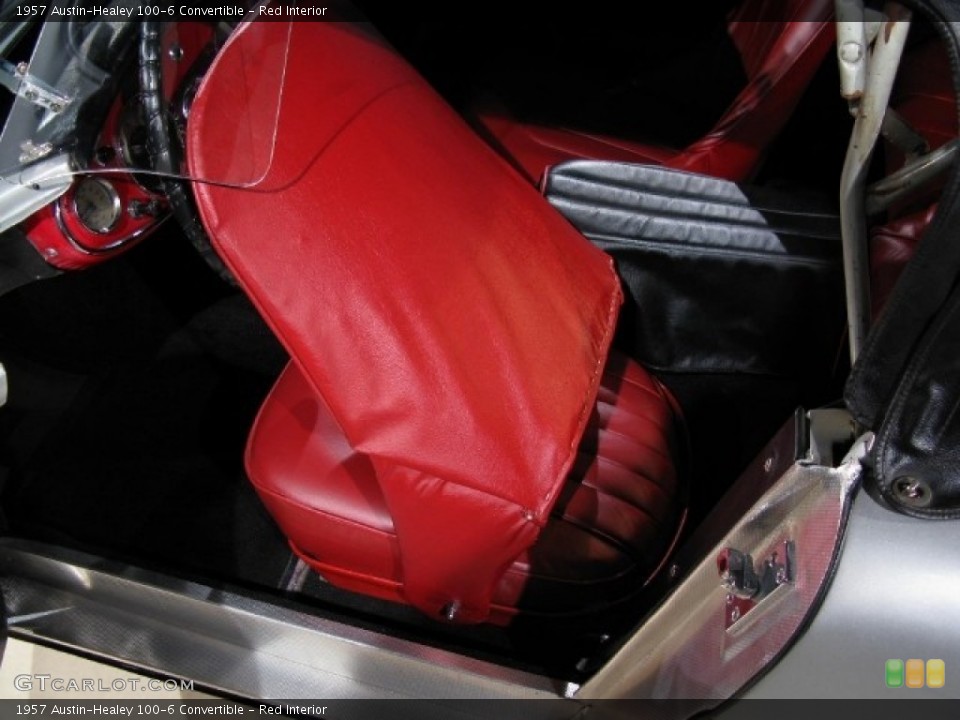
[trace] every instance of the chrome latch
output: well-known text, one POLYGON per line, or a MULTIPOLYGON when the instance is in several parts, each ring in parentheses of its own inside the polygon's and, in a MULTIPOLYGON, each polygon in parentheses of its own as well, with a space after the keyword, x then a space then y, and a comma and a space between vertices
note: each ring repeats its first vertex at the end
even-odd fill
POLYGON ((794 583, 796 576, 796 550, 794 541, 786 540, 756 566, 752 556, 732 548, 726 548, 720 552, 717 558, 717 568, 723 585, 727 590, 725 610, 725 626, 728 630, 757 606, 783 586, 794 583))
POLYGON ((55 114, 59 114, 70 104, 70 100, 42 81, 30 75, 28 65, 22 62, 16 65, 0 58, 0 83, 16 95, 55 114))

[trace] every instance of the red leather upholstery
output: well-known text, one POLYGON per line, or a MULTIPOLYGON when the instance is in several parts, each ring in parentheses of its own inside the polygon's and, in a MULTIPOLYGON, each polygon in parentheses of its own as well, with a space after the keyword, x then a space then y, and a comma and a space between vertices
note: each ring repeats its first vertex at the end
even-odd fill
MULTIPOLYGON (((506 570, 545 533, 552 534, 551 518, 595 404, 622 294, 611 260, 577 233, 539 194, 469 130, 415 73, 366 27, 341 22, 293 23, 271 167, 256 187, 194 186, 202 219, 217 249, 292 356, 313 401, 321 399, 355 455, 339 478, 374 474, 397 539, 390 551, 359 571, 361 578, 403 568, 402 599, 436 618, 453 605, 459 622, 485 621, 506 570)), ((235 159, 229 151, 238 133, 254 142, 271 137, 274 117, 242 96, 261 68, 245 44, 249 28, 234 34, 204 80, 191 110, 187 154, 194 177, 223 177, 235 159)), ((275 432, 259 442, 253 471, 259 479, 296 460, 298 442, 275 432)), ((355 519, 357 494, 370 487, 361 480, 355 491, 316 509, 349 524, 355 519)), ((306 516, 285 524, 295 545, 314 548, 313 520, 306 516)), ((375 504, 362 515, 383 530, 386 521, 375 504)), ((263 23, 278 39, 286 32, 282 23, 263 23)), ((334 442, 331 457, 343 457, 347 450, 334 442)), ((323 452, 316 482, 325 484, 323 452)))
MULTIPOLYGON (((664 390, 639 366, 619 356, 611 356, 595 409, 563 492, 537 542, 511 562, 494 587, 490 621, 504 624, 520 610, 528 614, 587 614, 629 597, 660 563, 677 525, 677 480, 673 460, 675 419, 664 390)), ((371 458, 353 449, 328 407, 293 363, 286 369, 264 404, 250 437, 247 454, 248 473, 264 502, 300 556, 330 582, 338 586, 387 600, 406 602, 403 556, 395 525, 371 458)), ((425 514, 423 521, 442 543, 445 519, 425 514)))
POLYGON ((913 213, 873 229, 870 237, 871 299, 873 316, 877 317, 885 305, 904 267, 913 255, 920 240, 933 218, 937 208, 935 204, 919 212, 913 213))
POLYGON ((783 127, 834 42, 833 0, 745 0, 731 16, 728 28, 731 37, 740 52, 749 81, 710 132, 686 148, 676 149, 584 133, 568 128, 554 128, 519 122, 502 108, 486 108, 480 112, 479 121, 501 149, 536 183, 548 167, 572 159, 592 159, 657 164, 738 181, 746 181, 757 168, 765 150, 783 127))

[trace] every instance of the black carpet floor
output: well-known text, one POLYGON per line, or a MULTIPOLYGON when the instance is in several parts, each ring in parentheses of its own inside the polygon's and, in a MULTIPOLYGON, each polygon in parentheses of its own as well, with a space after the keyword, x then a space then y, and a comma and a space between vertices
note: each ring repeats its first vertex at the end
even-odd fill
POLYGON ((160 236, 127 257, 87 271, 28 285, 0 300, 0 350, 9 376, 10 400, 0 420, 0 456, 4 474, 3 507, 10 530, 17 535, 79 547, 209 577, 276 586, 289 559, 288 547, 243 476, 242 448, 253 417, 286 357, 244 297, 215 281, 188 248, 171 247, 173 241, 160 236))

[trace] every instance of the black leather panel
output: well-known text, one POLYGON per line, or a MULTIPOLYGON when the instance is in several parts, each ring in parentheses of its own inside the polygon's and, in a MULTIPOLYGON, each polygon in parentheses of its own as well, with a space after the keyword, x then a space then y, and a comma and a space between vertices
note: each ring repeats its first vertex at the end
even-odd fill
POLYGON ((645 364, 661 371, 704 373, 747 373, 818 381, 832 374, 845 326, 838 217, 820 203, 782 193, 741 187, 725 180, 658 167, 609 162, 577 161, 553 168, 545 182, 545 193, 550 202, 593 242, 614 256, 633 302, 625 308, 621 321, 629 349, 645 364))
POLYGON ((960 353, 960 286, 956 286, 933 323, 924 334, 889 404, 871 454, 873 468, 872 479, 883 497, 894 506, 910 514, 935 517, 960 517, 960 353))

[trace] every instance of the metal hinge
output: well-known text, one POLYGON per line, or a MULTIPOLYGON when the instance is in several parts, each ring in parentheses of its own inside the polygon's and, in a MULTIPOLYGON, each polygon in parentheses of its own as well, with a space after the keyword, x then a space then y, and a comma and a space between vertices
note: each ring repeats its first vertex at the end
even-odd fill
POLYGON ((63 95, 47 84, 29 74, 29 66, 24 62, 14 65, 8 61, 0 59, 0 83, 16 95, 55 114, 62 112, 71 102, 70 98, 63 95))

